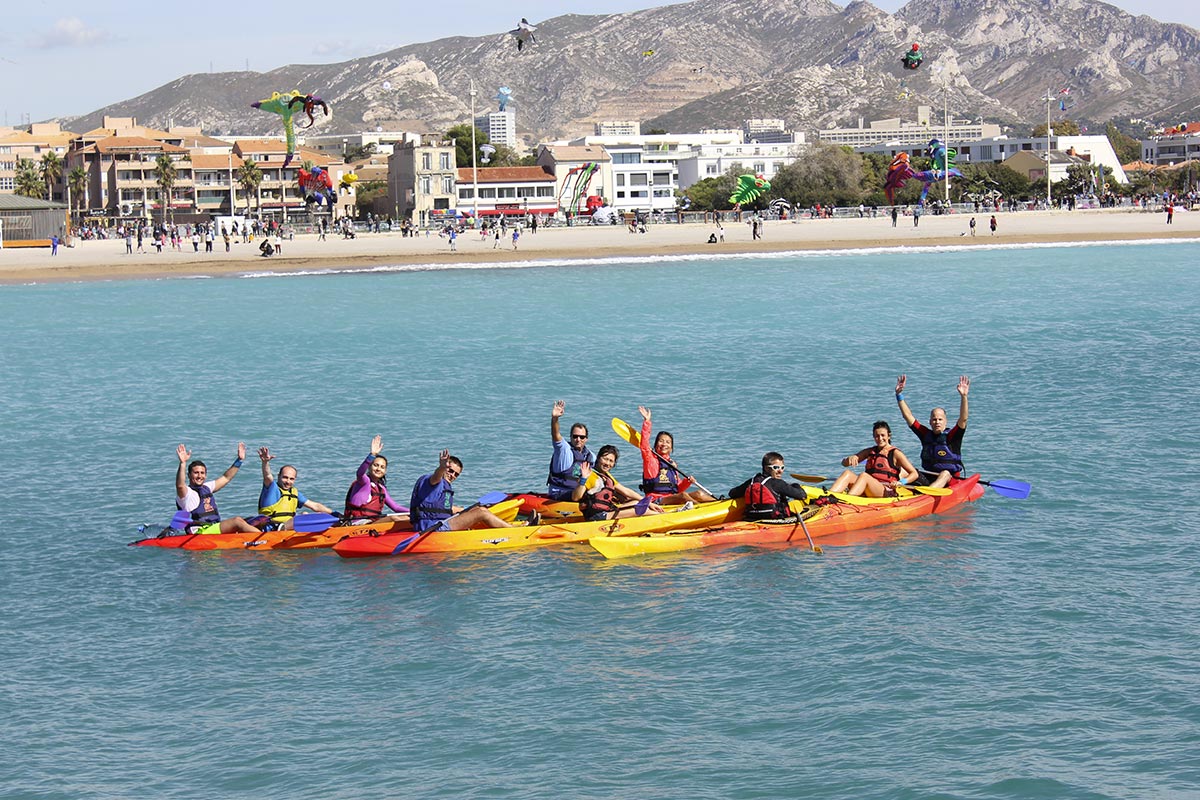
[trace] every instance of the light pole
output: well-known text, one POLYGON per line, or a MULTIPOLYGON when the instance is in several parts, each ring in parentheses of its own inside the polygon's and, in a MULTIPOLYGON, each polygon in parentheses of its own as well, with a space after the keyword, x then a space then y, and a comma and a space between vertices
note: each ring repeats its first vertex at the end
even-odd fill
POLYGON ((1051 160, 1050 154, 1052 129, 1051 128, 1051 104, 1054 99, 1048 87, 1045 99, 1046 103, 1046 192, 1047 210, 1050 210, 1052 204, 1050 166, 1051 160))
POLYGON ((476 227, 478 223, 478 175, 476 145, 475 108, 476 90, 472 78, 470 84, 470 113, 472 174, 473 178, 472 185, 473 190, 472 195, 472 228, 476 227))

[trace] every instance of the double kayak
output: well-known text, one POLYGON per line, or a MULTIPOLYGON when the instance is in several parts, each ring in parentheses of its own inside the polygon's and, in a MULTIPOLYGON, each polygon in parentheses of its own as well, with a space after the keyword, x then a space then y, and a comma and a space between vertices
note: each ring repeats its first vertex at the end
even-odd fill
POLYGON ((725 500, 700 504, 691 509, 592 522, 565 522, 545 521, 535 526, 456 531, 433 530, 422 533, 399 531, 347 537, 333 545, 334 552, 346 558, 390 556, 524 548, 586 541, 594 536, 625 537, 680 528, 693 528, 726 523, 740 518, 743 506, 740 500, 725 500))
MULTIPOLYGON (((173 532, 132 542, 131 546, 153 547, 199 551, 216 550, 289 550, 330 548, 346 537, 362 536, 369 531, 376 534, 411 534, 413 529, 408 519, 394 520, 384 519, 375 523, 351 526, 339 525, 322 530, 305 532, 288 530, 246 533, 192 534, 184 532, 173 532)), ((505 521, 514 521, 521 506, 520 501, 513 499, 492 505, 490 510, 505 521)))
POLYGON ((786 522, 740 521, 706 527, 678 528, 669 532, 651 532, 630 536, 599 535, 588 538, 591 546, 610 559, 657 553, 674 552, 720 546, 771 544, 808 544, 804 528, 815 538, 905 521, 931 514, 943 513, 965 502, 977 500, 985 491, 979 484, 979 474, 952 483, 949 495, 916 494, 905 497, 875 499, 855 498, 855 502, 832 502, 801 507, 799 517, 786 522))

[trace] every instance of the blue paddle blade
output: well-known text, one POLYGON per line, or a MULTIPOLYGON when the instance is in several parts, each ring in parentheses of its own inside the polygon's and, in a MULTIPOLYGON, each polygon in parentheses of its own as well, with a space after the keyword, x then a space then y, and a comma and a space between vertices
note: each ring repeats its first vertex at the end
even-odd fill
POLYGON ((189 512, 182 510, 178 510, 170 522, 167 527, 178 530, 184 530, 187 525, 191 522, 191 516, 189 512))
POLYGON ((486 494, 479 498, 478 505, 486 507, 504 501, 509 497, 508 493, 501 491, 494 491, 486 494))
POLYGON ((989 485, 999 494, 1006 497, 1017 499, 1024 499, 1029 496, 1031 489, 1031 485, 1021 481, 1001 479, 988 482, 980 481, 989 485))
POLYGON ((651 497, 648 495, 642 498, 634 507, 636 516, 641 516, 645 514, 652 501, 651 497))
POLYGON ((298 514, 294 519, 293 527, 295 531, 305 533, 313 533, 322 532, 340 522, 340 518, 334 515, 321 513, 298 514))

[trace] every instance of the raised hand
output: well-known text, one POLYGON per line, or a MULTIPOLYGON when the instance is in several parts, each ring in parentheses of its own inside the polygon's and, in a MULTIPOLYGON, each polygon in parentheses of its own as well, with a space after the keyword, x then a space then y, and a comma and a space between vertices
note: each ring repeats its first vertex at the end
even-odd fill
POLYGON ((451 455, 448 449, 443 449, 439 456, 439 468, 444 470, 447 466, 451 455))
POLYGON ((592 474, 592 467, 590 463, 586 461, 582 461, 579 466, 581 478, 580 483, 586 483, 587 478, 592 474))
POLYGON ((651 421, 651 410, 644 406, 639 406, 638 410, 642 417, 644 421, 651 421))
POLYGON ((376 435, 372 440, 370 449, 371 455, 375 456, 379 455, 383 448, 383 441, 380 435, 376 435))
POLYGON ((176 450, 177 455, 181 464, 185 464, 191 456, 191 451, 187 450, 185 445, 181 443, 178 446, 176 450))
POLYGON ((238 442, 237 449, 237 458, 242 461, 245 457, 246 447, 244 442, 238 442))
POLYGON ((558 400, 553 404, 551 416, 553 420, 559 418, 565 413, 565 402, 562 400, 558 400))
POLYGON ((964 398, 968 396, 970 382, 968 376, 964 375, 960 377, 960 379, 957 388, 958 393, 964 398))
POLYGON ((902 393, 905 387, 906 383, 906 375, 902 375, 898 377, 896 386, 895 391, 896 394, 902 393))
POLYGON ((261 460, 266 463, 275 458, 269 451, 269 447, 259 447, 258 454, 261 460))

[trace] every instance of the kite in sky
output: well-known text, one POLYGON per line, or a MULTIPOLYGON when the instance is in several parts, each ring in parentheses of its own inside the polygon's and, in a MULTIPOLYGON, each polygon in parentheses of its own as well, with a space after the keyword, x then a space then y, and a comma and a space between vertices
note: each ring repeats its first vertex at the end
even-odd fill
POLYGON ((746 174, 739 177, 737 186, 734 192, 730 197, 730 202, 739 206, 744 203, 750 202, 771 188, 771 184, 761 175, 746 174))
POLYGON ((293 116, 298 107, 308 115, 310 121, 309 128, 315 121, 313 111, 318 105, 324 109, 326 116, 330 114, 329 106, 318 97, 311 94, 302 95, 297 89, 285 94, 274 92, 271 97, 251 104, 255 108, 279 115, 283 122, 287 152, 283 166, 286 167, 294 157, 296 144, 293 116))
POLYGON ((534 34, 536 27, 530 24, 526 18, 522 18, 517 28, 509 32, 516 38, 518 52, 522 51, 526 43, 536 43, 536 38, 534 34))
POLYGON ((914 70, 918 69, 923 61, 924 55, 921 51, 919 43, 913 43, 910 49, 902 58, 902 63, 905 69, 914 70))

